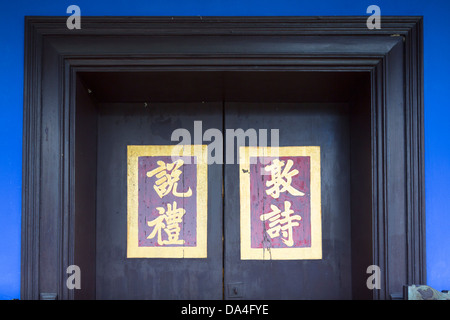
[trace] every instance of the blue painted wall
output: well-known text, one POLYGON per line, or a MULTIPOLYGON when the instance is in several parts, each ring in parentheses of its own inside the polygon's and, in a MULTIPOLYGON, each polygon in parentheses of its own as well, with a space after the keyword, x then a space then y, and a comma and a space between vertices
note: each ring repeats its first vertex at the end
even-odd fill
POLYGON ((353 15, 366 15, 366 8, 373 3, 381 7, 381 15, 424 15, 425 138, 426 182, 427 273, 428 284, 439 290, 450 289, 450 205, 446 203, 450 198, 450 105, 448 97, 450 90, 450 32, 448 28, 448 16, 450 12, 450 0, 430 0, 426 1, 412 0, 378 0, 374 1, 358 0, 278 0, 274 1, 262 0, 204 0, 200 1, 184 0, 70 0, 15 0, 0 3, 0 164, 0 299, 20 298, 20 245, 22 158, 23 81, 24 15, 66 15, 66 8, 73 3, 81 7, 81 15, 115 15, 119 16, 128 15, 153 16, 157 15, 246 16, 270 16, 353 15))

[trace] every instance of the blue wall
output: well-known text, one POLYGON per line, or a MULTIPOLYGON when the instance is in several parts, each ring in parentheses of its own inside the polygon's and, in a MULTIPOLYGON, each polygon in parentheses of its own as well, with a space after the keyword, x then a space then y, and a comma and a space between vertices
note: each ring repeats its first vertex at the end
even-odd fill
POLYGON ((334 0, 278 0, 274 1, 262 0, 206 0, 200 1, 178 0, 96 0, 56 0, 52 1, 17 0, 2 2, 0 6, 0 111, 0 290, 0 299, 20 298, 20 242, 21 208, 23 89, 24 15, 56 15, 65 16, 67 7, 73 3, 81 7, 81 15, 115 15, 119 16, 128 15, 150 16, 161 15, 241 16, 250 15, 293 16, 328 15, 366 15, 366 8, 373 3, 381 7, 381 15, 424 15, 425 133, 427 236, 427 272, 428 284, 439 290, 450 289, 450 205, 446 204, 450 197, 450 104, 447 95, 450 90, 450 32, 448 28, 448 14, 450 14, 450 0, 402 0, 398 1, 388 0, 367 1, 349 0, 342 1, 334 0))

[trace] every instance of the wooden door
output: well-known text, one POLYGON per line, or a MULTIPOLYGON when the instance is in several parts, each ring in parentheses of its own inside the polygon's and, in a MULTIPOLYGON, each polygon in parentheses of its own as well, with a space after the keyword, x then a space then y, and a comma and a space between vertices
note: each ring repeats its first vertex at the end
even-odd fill
MULTIPOLYGON (((350 147, 348 106, 344 104, 248 103, 217 103, 201 104, 192 103, 188 104, 157 104, 147 108, 139 104, 102 104, 99 109, 98 140, 97 221, 96 296, 100 299, 240 299, 348 299, 352 298, 350 208, 350 147), (203 131, 213 127, 223 132, 224 143, 223 148, 225 164, 208 164, 208 243, 207 258, 126 258, 126 191, 127 161, 125 152, 127 145, 168 145, 177 143, 170 140, 174 129, 186 128, 193 136, 200 134, 194 130, 194 121, 201 121, 203 131), (240 230, 241 209, 240 204, 240 181, 238 157, 238 139, 231 140, 222 126, 234 132, 252 130, 258 134, 265 134, 259 129, 267 129, 267 143, 276 143, 269 138, 272 129, 279 130, 279 146, 319 146, 321 150, 321 239, 322 251, 321 258, 300 260, 282 259, 251 260, 241 259, 242 241, 240 230), (233 162, 227 153, 230 145, 235 145, 233 162)), ((275 240, 265 235, 259 235, 270 242, 275 240)), ((264 137, 258 137, 258 142, 264 141, 264 137)))
POLYGON ((99 105, 98 126, 98 142, 96 246, 96 299, 221 299, 223 278, 222 273, 222 168, 220 164, 208 166, 208 183, 207 258, 127 258, 127 145, 172 145, 171 136, 173 131, 180 128, 188 130, 194 139, 194 120, 202 121, 203 128, 222 128, 222 103, 175 103, 151 104, 147 107, 140 103, 107 103, 99 105))
MULTIPOLYGON (((241 128, 244 130, 279 129, 279 146, 319 146, 321 155, 321 227, 322 239, 315 239, 322 242, 322 253, 319 259, 292 260, 288 257, 278 260, 270 258, 263 260, 241 259, 243 238, 240 234, 240 195, 239 181, 240 175, 238 164, 227 164, 224 171, 225 199, 224 215, 225 235, 224 267, 225 298, 262 299, 352 299, 350 209, 350 146, 348 106, 344 104, 250 103, 227 103, 225 111, 225 129, 241 128)), ((266 254, 270 255, 270 248, 277 239, 267 236, 268 229, 264 229, 265 235, 255 235, 252 228, 252 238, 257 236, 267 242, 265 247, 269 248, 266 254)), ((293 181, 298 177, 292 176, 293 181)), ((266 198, 271 196, 262 194, 266 198)))

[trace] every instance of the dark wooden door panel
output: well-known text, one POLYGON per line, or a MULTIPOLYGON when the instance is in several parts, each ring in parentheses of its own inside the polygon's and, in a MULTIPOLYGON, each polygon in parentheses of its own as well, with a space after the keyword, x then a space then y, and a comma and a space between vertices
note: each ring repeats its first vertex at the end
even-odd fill
POLYGON ((222 299, 222 168, 220 164, 208 166, 208 247, 207 258, 168 259, 156 258, 127 258, 126 250, 127 238, 127 145, 174 145, 178 143, 170 140, 173 130, 180 128, 188 129, 194 139, 194 120, 202 121, 203 129, 214 128, 222 129, 222 103, 210 103, 150 104, 146 107, 142 104, 100 104, 98 120, 98 159, 96 241, 96 299, 222 299))
MULTIPOLYGON (((97 201, 90 200, 92 194, 82 199, 91 169, 79 152, 93 147, 87 141, 95 125, 85 120, 77 105, 76 76, 84 72, 101 73, 105 89, 87 86, 97 102, 137 102, 160 97, 166 102, 189 101, 173 98, 179 93, 201 101, 277 101, 269 89, 280 88, 285 102, 311 101, 336 103, 335 97, 343 97, 341 84, 352 95, 359 90, 357 83, 347 85, 337 73, 346 74, 350 71, 368 75, 367 100, 360 104, 365 108, 359 126, 351 125, 351 213, 353 297, 383 299, 402 290, 406 283, 426 283, 423 120, 423 17, 386 17, 382 30, 367 30, 365 17, 185 17, 174 19, 170 17, 86 17, 90 32, 66 29, 66 17, 25 17, 24 130, 21 299, 36 299, 47 294, 62 299, 74 299, 82 297, 66 286, 67 266, 80 263, 85 279, 96 272, 97 288, 90 286, 89 297, 96 288, 98 297, 169 297, 169 292, 177 297, 188 296, 213 298, 208 290, 202 290, 209 279, 200 284, 202 270, 221 270, 220 263, 209 259, 198 261, 124 260, 126 238, 124 200, 125 169, 112 163, 126 164, 121 146, 99 145, 99 157, 108 161, 98 174, 97 201), (187 90, 179 90, 184 81, 176 81, 172 91, 158 75, 149 91, 144 80, 132 74, 156 70, 170 77, 172 72, 198 72, 193 79, 203 72, 234 72, 230 81, 211 83, 209 78, 203 78, 210 94, 202 94, 197 81, 191 82, 187 90), (274 74, 297 73, 305 75, 305 70, 314 74, 319 83, 324 72, 333 72, 337 78, 331 84, 323 81, 335 94, 329 95, 309 81, 292 82, 296 86, 284 86, 274 74), (365 290, 366 267, 369 263, 381 266, 381 289, 359 294, 365 290), (100 212, 94 235, 91 227, 83 228, 86 221, 91 221, 94 203, 100 212), (259 80, 266 71, 266 87, 247 81, 243 74, 258 71, 251 77, 259 80), (90 239, 98 238, 97 267, 88 259, 92 253, 90 239), (168 277, 169 270, 183 270, 185 276, 168 277), (78 128, 87 128, 80 140, 78 128), (310 83, 298 91, 298 84, 310 83), (228 82, 234 85, 221 90, 228 82), (246 90, 256 93, 248 97, 246 90), (123 71, 131 73, 126 79, 123 71)), ((348 238, 338 236, 342 219, 329 224, 326 219, 337 211, 329 206, 342 206, 331 193, 322 193, 323 211, 324 261, 292 261, 282 265, 275 261, 265 261, 264 266, 253 261, 239 261, 237 234, 225 238, 226 250, 232 254, 227 263, 235 268, 225 275, 225 280, 245 290, 241 296, 251 298, 264 286, 276 284, 281 288, 281 276, 273 276, 273 280, 262 277, 268 271, 291 272, 293 265, 306 275, 300 284, 310 292, 325 292, 324 297, 337 295, 337 285, 346 281, 346 276, 336 278, 335 263, 331 263, 315 274, 308 265, 326 263, 327 254, 336 256, 337 247, 345 248, 348 238), (311 288, 314 278, 327 279, 325 287, 311 288)), ((111 132, 98 131, 105 141, 109 136, 124 146, 127 130, 117 128, 128 123, 139 124, 130 110, 123 110, 122 119, 103 111, 99 124, 111 132)), ((231 224, 226 233, 237 232, 238 219, 237 191, 237 170, 227 170, 227 209, 225 219, 231 224)), ((209 258, 222 248, 222 234, 212 232, 213 222, 209 219, 209 258)), ((210 197, 210 216, 221 222, 221 197, 214 203, 210 197)), ((325 135, 305 131, 299 144, 325 135)), ((134 138, 143 143, 156 143, 163 132, 155 132, 151 139, 134 138)), ((222 273, 215 275, 210 287, 222 286, 222 273)), ((331 154, 322 152, 322 163, 332 164, 331 154)), ((241 125, 255 121, 257 113, 249 117, 248 112, 241 125)), ((294 281, 285 288, 290 292, 301 285, 294 281)), ((218 180, 222 168, 217 167, 213 176, 218 180)), ((130 125, 130 131, 137 135, 139 130, 130 125)), ((151 111, 157 118, 162 112, 151 111)), ((348 270, 342 263, 338 270, 348 270)), ((294 127, 279 129, 295 131, 294 127)))
POLYGON ((322 230, 322 260, 240 260, 240 237, 239 168, 237 164, 227 164, 225 170, 225 207, 224 211, 225 235, 225 287, 238 286, 239 295, 226 292, 225 298, 264 299, 348 299, 352 298, 351 283, 350 180, 350 147, 348 106, 344 104, 304 104, 226 103, 225 108, 225 128, 230 129, 268 129, 279 129, 279 146, 321 146, 322 230))
MULTIPOLYGON (((96 296, 100 299, 221 299, 225 285, 225 298, 233 298, 233 293, 229 294, 231 286, 238 286, 238 297, 253 299, 268 299, 351 298, 351 265, 349 127, 348 105, 342 104, 286 104, 226 103, 222 115, 222 104, 162 104, 145 107, 141 104, 121 104, 100 104, 98 120, 97 221, 96 296), (222 130, 223 121, 227 129, 256 129, 267 129, 270 144, 270 129, 279 129, 280 146, 320 146, 322 151, 322 212, 323 258, 319 260, 273 260, 269 261, 240 260, 240 244, 239 169, 236 158, 233 164, 213 164, 208 166, 208 259, 194 259, 126 258, 126 145, 158 145, 177 144, 169 139, 176 128, 187 128, 194 139, 194 120, 201 120, 203 131, 213 127, 222 130), (221 196, 223 178, 225 195, 224 209, 221 196), (225 233, 222 241, 222 220, 224 221, 225 233)), ((226 139, 227 144, 239 142, 226 139)))

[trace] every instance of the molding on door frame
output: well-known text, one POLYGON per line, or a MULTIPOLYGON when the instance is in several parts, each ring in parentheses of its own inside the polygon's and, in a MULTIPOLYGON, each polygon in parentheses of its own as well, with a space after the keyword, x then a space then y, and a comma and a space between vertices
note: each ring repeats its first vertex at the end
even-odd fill
POLYGON ((23 142, 21 299, 39 299, 39 292, 53 292, 61 299, 74 299, 74 293, 66 287, 66 268, 73 263, 74 181, 74 90, 76 73, 80 71, 187 70, 223 70, 246 71, 250 70, 331 71, 358 71, 371 73, 372 147, 372 169, 373 263, 381 267, 382 288, 373 292, 374 299, 388 299, 390 294, 409 284, 425 284, 424 128, 423 123, 423 26, 422 17, 383 17, 381 30, 367 30, 365 17, 82 17, 80 30, 67 30, 65 17, 25 17, 24 123, 23 142), (400 121, 403 135, 392 143, 390 135, 393 121, 400 121), (401 114, 392 113, 395 105, 400 105, 401 114), (398 255, 404 260, 397 264, 398 255))

